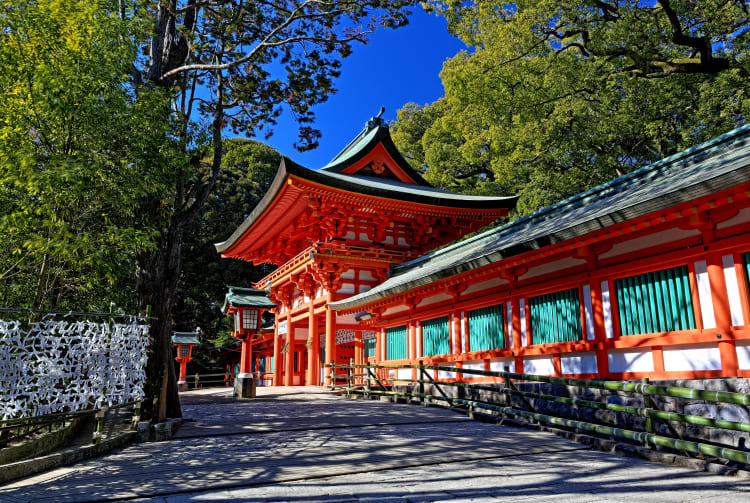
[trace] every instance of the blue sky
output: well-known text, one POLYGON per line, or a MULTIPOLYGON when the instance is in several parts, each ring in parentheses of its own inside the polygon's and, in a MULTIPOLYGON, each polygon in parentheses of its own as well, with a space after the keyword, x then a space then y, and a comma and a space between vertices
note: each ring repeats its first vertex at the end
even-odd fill
POLYGON ((397 110, 410 101, 421 105, 432 102, 442 96, 443 90, 439 75, 443 62, 465 48, 464 44, 447 32, 447 23, 443 18, 428 14, 417 8, 408 25, 396 30, 378 30, 371 38, 368 44, 355 46, 352 55, 343 62, 341 77, 336 82, 338 92, 325 103, 316 107, 316 127, 324 133, 318 148, 309 152, 297 152, 292 145, 296 141, 297 127, 290 114, 286 113, 281 117, 272 137, 266 140, 262 136, 256 139, 272 146, 301 165, 313 169, 321 168, 336 155, 364 126, 366 121, 377 114, 381 106, 387 107, 383 117, 388 121, 396 119, 397 110))

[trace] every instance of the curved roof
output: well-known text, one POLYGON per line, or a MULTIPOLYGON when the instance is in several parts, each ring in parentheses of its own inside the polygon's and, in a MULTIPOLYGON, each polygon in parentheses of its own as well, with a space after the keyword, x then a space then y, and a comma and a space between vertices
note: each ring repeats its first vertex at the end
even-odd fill
POLYGON ((750 180, 750 124, 596 187, 500 227, 406 263, 394 267, 389 278, 369 291, 329 304, 335 310, 355 308, 494 263, 525 252, 570 239, 736 186, 750 180))
POLYGON ((307 202, 302 196, 302 191, 292 183, 296 179, 328 189, 357 195, 374 197, 386 201, 419 204, 443 210, 487 210, 490 216, 494 212, 499 212, 491 220, 503 216, 516 205, 517 196, 503 197, 490 197, 459 194, 433 187, 411 168, 398 151, 392 141, 388 129, 379 118, 371 120, 362 132, 324 168, 317 170, 308 169, 283 156, 276 175, 264 197, 245 220, 226 241, 215 245, 218 252, 225 256, 241 256, 251 249, 256 249, 277 236, 291 225, 307 209, 307 202), (380 177, 364 168, 371 159, 388 159, 388 176, 380 177))
POLYGON ((225 297, 224 304, 222 308, 222 312, 226 312, 229 307, 234 308, 243 307, 272 308, 277 306, 268 297, 266 291, 252 288, 237 287, 229 286, 229 290, 225 297))
POLYGON ((388 154, 396 164, 399 170, 415 184, 428 187, 432 186, 422 176, 417 173, 403 157, 393 142, 388 128, 382 119, 378 117, 371 119, 363 130, 340 152, 325 166, 320 169, 324 171, 343 172, 367 156, 378 144, 382 144, 388 154))

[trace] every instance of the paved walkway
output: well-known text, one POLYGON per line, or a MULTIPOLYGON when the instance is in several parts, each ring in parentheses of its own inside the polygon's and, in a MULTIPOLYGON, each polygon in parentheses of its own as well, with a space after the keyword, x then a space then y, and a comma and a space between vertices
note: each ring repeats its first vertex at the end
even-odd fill
POLYGON ((0 488, 0 502, 152 501, 165 503, 211 501, 259 502, 270 501, 336 502, 353 501, 416 501, 629 502, 696 502, 737 503, 750 501, 750 482, 604 454, 549 434, 476 422, 454 412, 443 409, 339 398, 317 388, 262 388, 256 401, 232 402, 229 390, 184 393, 184 416, 195 420, 184 424, 173 440, 130 446, 112 454, 21 480, 0 488))

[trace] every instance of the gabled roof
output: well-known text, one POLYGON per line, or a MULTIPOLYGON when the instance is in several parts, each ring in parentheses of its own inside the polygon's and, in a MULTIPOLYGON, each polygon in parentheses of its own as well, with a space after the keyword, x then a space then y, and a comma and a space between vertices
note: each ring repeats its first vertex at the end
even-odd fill
POLYGON ((173 332, 171 339, 172 344, 191 344, 196 345, 200 344, 198 336, 198 332, 173 332))
POLYGON ((389 167, 393 171, 399 171, 401 181, 427 187, 432 187, 422 176, 417 173, 403 157, 396 147, 391 138, 389 129, 380 117, 376 117, 369 120, 365 127, 357 136, 321 170, 330 172, 356 174, 358 170, 357 163, 363 159, 380 145, 391 159, 395 165, 389 167))
MULTIPOLYGON (((458 194, 430 186, 403 158, 391 140, 388 128, 379 118, 374 118, 356 138, 323 169, 311 170, 297 164, 287 157, 282 157, 279 169, 266 194, 245 220, 226 241, 215 245, 217 250, 225 257, 247 258, 256 250, 288 229, 295 226, 295 220, 307 210, 308 202, 298 184, 326 193, 354 199, 363 197, 375 198, 388 207, 410 205, 411 211, 419 211, 414 205, 425 205, 421 211, 438 212, 448 216, 463 212, 483 212, 485 220, 478 227, 507 214, 516 204, 517 196, 505 197, 474 196, 458 194), (385 171, 380 177, 372 165, 377 163, 385 171)), ((364 204, 379 203, 371 199, 364 204)))
POLYGON ((225 314, 229 308, 250 307, 262 308, 269 309, 277 306, 271 301, 264 290, 249 288, 229 286, 222 309, 225 314))
POLYGON ((709 195, 750 181, 750 124, 596 187, 500 227, 393 268, 390 277, 383 283, 364 293, 330 304, 334 310, 355 308, 487 265, 498 262, 518 254, 584 235, 597 230, 709 195))

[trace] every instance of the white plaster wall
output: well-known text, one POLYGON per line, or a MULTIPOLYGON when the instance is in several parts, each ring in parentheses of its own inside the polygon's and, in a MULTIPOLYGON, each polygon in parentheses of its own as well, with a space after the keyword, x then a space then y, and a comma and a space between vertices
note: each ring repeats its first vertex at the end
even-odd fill
POLYGON ((678 347, 664 348, 663 352, 664 366, 666 371, 716 370, 721 370, 721 361, 719 347, 712 345, 697 348, 693 347, 678 347))
POLYGON ((629 350, 610 350, 608 353, 608 363, 610 372, 654 372, 653 356, 650 349, 640 350, 629 350))
POLYGON ((412 379, 412 369, 396 369, 397 371, 397 378, 400 379, 412 379))
POLYGON ((604 259, 660 245, 677 241, 700 234, 699 230, 685 230, 674 228, 667 230, 619 243, 614 245, 612 249, 605 253, 599 256, 599 259, 604 259))
POLYGON ((356 273, 357 272, 353 269, 348 269, 348 270, 343 273, 339 276, 343 279, 355 279, 356 273))
POLYGON ((359 275, 359 279, 365 281, 372 281, 375 279, 372 274, 371 271, 367 270, 360 270, 359 275))
POLYGON ((719 223, 716 226, 717 229, 721 229, 729 227, 750 221, 750 208, 745 208, 740 210, 736 216, 732 218, 719 223))
MULTIPOLYGON (((484 360, 473 360, 471 361, 466 361, 462 363, 462 368, 472 370, 484 370, 484 360)), ((463 377, 466 378, 478 378, 483 376, 476 374, 464 374, 463 377)))
POLYGON ((520 318, 521 340, 521 345, 522 347, 527 345, 526 328, 525 305, 525 299, 520 299, 520 318))
POLYGON ((544 264, 540 266, 530 268, 526 273, 519 277, 519 279, 527 279, 568 269, 585 263, 585 259, 574 257, 567 257, 567 258, 544 264))
POLYGON ((597 373, 597 367, 596 356, 594 352, 583 352, 581 353, 575 353, 567 355, 561 355, 561 369, 563 374, 582 374, 597 373))
MULTIPOLYGON (((439 370, 438 373, 438 378, 441 379, 452 379, 456 377, 456 374, 453 372, 441 370, 439 370)), ((438 366, 443 367, 454 367, 454 363, 450 362, 452 363, 441 364, 438 366)))
POLYGON ((462 352, 467 353, 469 352, 468 341, 466 337, 466 329, 465 322, 466 314, 463 310, 460 314, 460 330, 461 344, 462 352))
POLYGON ((602 298, 602 308, 604 317, 605 331, 607 338, 614 338, 614 333, 611 310, 610 294, 609 289, 609 282, 605 280, 601 282, 602 298))
POLYGON ((404 305, 399 305, 388 308, 384 311, 383 316, 388 316, 392 314, 408 310, 408 307, 404 305))
POLYGON ((371 288, 371 286, 370 285, 362 284, 359 287, 359 293, 361 293, 369 291, 371 288))
POLYGON ((337 293, 346 294, 354 294, 355 292, 355 285, 352 283, 343 283, 341 288, 339 289, 337 293))
POLYGON ((694 264, 698 289, 700 308, 704 329, 711 329, 716 327, 715 319, 712 301, 711 290, 707 269, 707 265, 706 261, 699 261, 694 264))
POLYGON ((722 262, 729 303, 732 322, 733 326, 740 326, 744 325, 744 319, 739 289, 738 279, 735 267, 734 259, 732 255, 727 255, 722 257, 722 262))
POLYGON ((534 375, 554 375, 554 369, 553 356, 546 356, 525 357, 523 364, 524 373, 534 375))
POLYGON ((514 347, 513 327, 512 314, 512 304, 509 300, 506 304, 506 311, 507 335, 510 349, 514 347))
POLYGON ((344 237, 344 239, 349 240, 356 240, 357 238, 357 234, 353 231, 348 231, 344 237))
POLYGON ((508 281, 499 277, 493 277, 484 281, 473 283, 467 287, 461 295, 465 296, 475 292, 477 292, 491 288, 500 286, 508 284, 508 281))
POLYGON ((420 307, 440 302, 445 301, 452 299, 452 295, 445 293, 442 293, 435 295, 422 299, 418 305, 420 307))
POLYGON ((590 285, 586 284, 583 287, 584 308, 585 316, 585 326, 586 336, 587 340, 593 340, 595 337, 594 331, 592 302, 590 285))
POLYGON ((742 345, 738 344, 736 348, 737 356, 738 356, 739 368, 745 370, 750 370, 750 344, 744 344, 742 345))
POLYGON ((504 358, 495 358, 490 360, 490 370, 497 372, 504 372, 506 371, 511 372, 515 372, 514 359, 509 357, 504 358), (507 371, 505 367, 508 367, 507 371))

